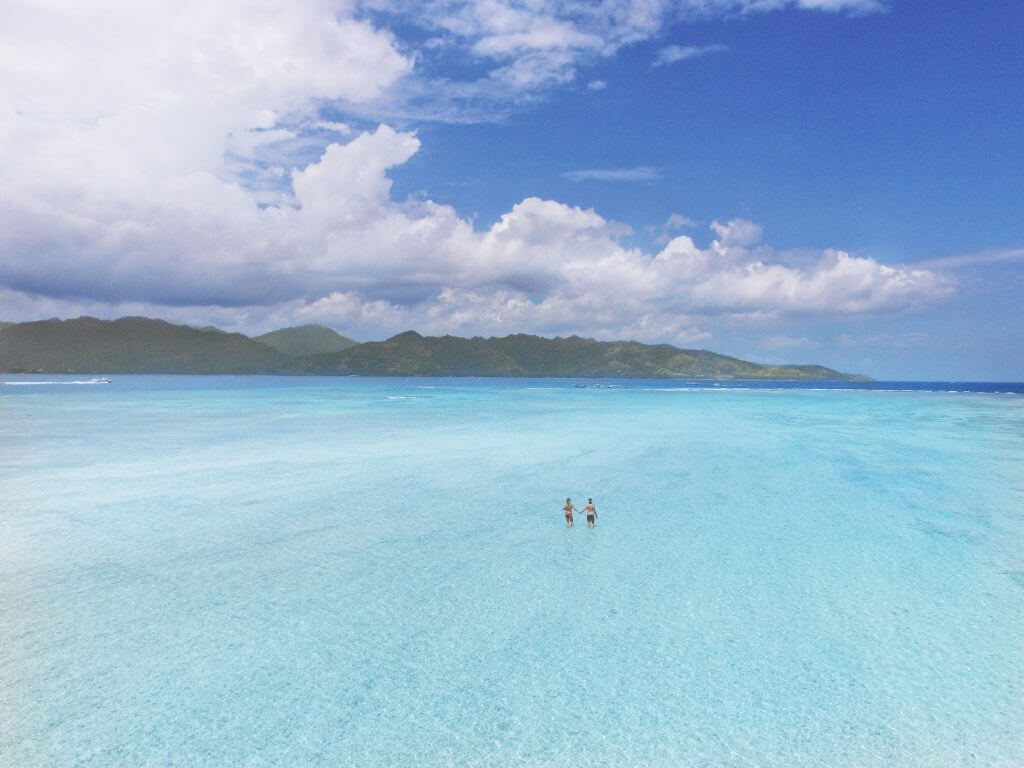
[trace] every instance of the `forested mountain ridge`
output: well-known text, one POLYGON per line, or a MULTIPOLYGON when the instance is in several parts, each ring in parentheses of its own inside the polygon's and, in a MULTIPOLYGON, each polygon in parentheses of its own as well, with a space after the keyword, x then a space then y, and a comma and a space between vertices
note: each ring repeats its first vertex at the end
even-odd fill
POLYGON ((584 378, 692 378, 697 379, 862 380, 866 377, 843 373, 818 365, 763 365, 704 350, 681 349, 667 344, 650 345, 632 341, 598 341, 577 336, 549 338, 523 334, 487 338, 425 337, 411 330, 379 342, 357 343, 320 325, 285 329, 252 339, 240 333, 214 332, 142 317, 128 317, 113 321, 84 317, 71 320, 49 320, 0 326, 0 371, 30 373, 318 374, 324 375, 533 377, 584 378))

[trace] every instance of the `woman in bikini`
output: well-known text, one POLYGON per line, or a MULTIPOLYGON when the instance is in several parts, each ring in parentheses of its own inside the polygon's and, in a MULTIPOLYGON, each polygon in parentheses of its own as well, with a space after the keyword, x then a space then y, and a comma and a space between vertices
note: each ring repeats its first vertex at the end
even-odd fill
POLYGON ((595 527, 596 515, 596 510, 591 497, 585 507, 586 518, 588 527, 592 528, 595 527))
POLYGON ((576 509, 571 501, 571 498, 567 498, 563 509, 564 509, 566 523, 568 527, 572 527, 574 522, 573 517, 573 513, 576 509))

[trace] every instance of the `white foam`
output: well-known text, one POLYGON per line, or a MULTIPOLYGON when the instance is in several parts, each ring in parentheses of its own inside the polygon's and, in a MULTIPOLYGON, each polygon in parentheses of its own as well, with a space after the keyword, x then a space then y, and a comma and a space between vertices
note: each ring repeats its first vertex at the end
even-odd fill
POLYGON ((0 384, 8 386, 27 386, 50 385, 88 385, 105 384, 110 383, 109 380, 97 379, 89 380, 55 381, 6 381, 0 382, 0 384))

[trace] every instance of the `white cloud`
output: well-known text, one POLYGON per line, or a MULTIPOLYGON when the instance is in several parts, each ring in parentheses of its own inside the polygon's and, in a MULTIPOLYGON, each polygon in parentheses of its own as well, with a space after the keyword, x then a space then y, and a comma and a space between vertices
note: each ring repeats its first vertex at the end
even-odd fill
MULTIPOLYGON (((218 170, 232 137, 288 125, 296 118, 314 112, 319 99, 366 101, 376 98, 411 69, 411 61, 397 51, 390 34, 344 15, 345 6, 318 0, 283 5, 271 0, 226 0, 212 4, 195 0, 142 0, 133 3, 56 1, 48 3, 8 2, 0 42, 5 53, 0 59, 0 75, 6 85, 0 128, 11 161, 29 152, 49 158, 48 168, 84 176, 98 173, 131 184, 144 172, 179 173, 218 170)), ((13 171, 31 171, 20 163, 13 171)))
POLYGON ((648 226, 646 230, 648 234, 652 236, 656 244, 663 246, 667 243, 680 231, 686 229, 690 229, 698 226, 702 223, 698 221, 679 213, 674 213, 669 215, 665 222, 659 226, 648 226))
POLYGON ((775 252, 766 247, 750 250, 761 229, 744 220, 735 220, 715 227, 720 238, 707 249, 698 249, 690 237, 680 236, 669 242, 651 263, 652 272, 658 276, 659 282, 676 286, 689 311, 847 314, 899 309, 948 295, 953 287, 948 278, 927 270, 889 267, 870 259, 831 249, 824 251, 816 262, 803 269, 773 262, 775 252))
POLYGON ((722 245, 746 247, 752 246, 760 241, 763 233, 761 226, 751 221, 743 219, 734 219, 724 224, 716 220, 711 223, 711 228, 717 235, 722 245))
MULTIPOLYGON (((545 90, 574 81, 581 70, 602 59, 613 56, 624 47, 657 39, 677 24, 794 8, 854 15, 886 10, 879 0, 641 0, 624 0, 536 2, 532 0, 364 0, 360 6, 386 18, 400 17, 402 23, 421 26, 430 36, 416 53, 425 61, 452 61, 454 56, 470 70, 485 67, 485 75, 466 81, 427 77, 405 81, 388 104, 376 104, 375 116, 416 116, 459 122, 490 120, 504 116, 511 107, 530 101, 545 90)), ((656 65, 727 50, 722 45, 690 46, 671 45, 657 53, 656 65)))
MULTIPOLYGON (((94 165, 122 164, 128 176, 136 162, 208 167, 222 161, 225 149, 252 145, 245 133, 273 128, 320 128, 303 119, 321 103, 342 104, 351 115, 374 120, 420 118, 461 122, 499 119, 553 87, 573 81, 582 69, 631 45, 655 39, 680 22, 789 8, 861 12, 883 8, 876 0, 609 0, 596 4, 579 0, 539 3, 532 0, 298 0, 283 5, 275 0, 225 0, 218 2, 155 0, 93 2, 8 0, 0 33, 0 75, 11 84, 9 109, 20 117, 0 138, 22 142, 32 133, 34 153, 54 150, 70 132, 78 133, 81 156, 95 157, 94 165), (396 40, 386 27, 417 27, 431 35, 422 42, 396 40), (467 79, 432 74, 438 61, 463 65, 475 75, 467 79), (124 147, 122 152, 108 152, 110 144, 124 147)), ((659 55, 694 56, 717 48, 670 46, 659 55)), ((75 153, 54 158, 54 164, 66 163, 75 153)))
POLYGON ((829 315, 900 310, 947 295, 952 286, 946 278, 928 270, 888 266, 840 251, 823 251, 815 262, 800 268, 779 263, 771 248, 757 245, 762 229, 743 218, 712 224, 717 239, 702 249, 688 236, 675 237, 657 254, 622 246, 619 239, 630 230, 592 211, 538 198, 526 198, 482 232, 447 206, 424 200, 393 200, 387 170, 408 160, 421 146, 415 135, 382 126, 342 144, 331 144, 318 160, 292 175, 295 205, 260 207, 253 196, 240 186, 203 173, 155 179, 131 200, 111 195, 96 202, 77 187, 52 189, 69 204, 57 207, 47 198, 18 197, 2 217, 8 256, 0 266, 0 281, 10 295, 29 296, 56 315, 56 305, 146 309, 146 313, 226 324, 230 327, 321 320, 371 339, 409 326, 432 332, 582 332, 604 338, 628 336, 650 340, 701 341, 708 318, 756 313, 829 315))
POLYGON ((605 89, 607 87, 607 83, 603 80, 598 79, 590 81, 587 85, 588 90, 597 91, 605 89))
POLYGON ((915 263, 916 267, 931 269, 952 269, 982 265, 986 264, 1009 263, 1020 261, 1024 261, 1024 248, 1005 248, 1003 249, 991 249, 929 259, 915 263))
POLYGON ((354 131, 348 124, 336 121, 320 120, 316 120, 311 123, 312 128, 330 132, 342 135, 349 135, 354 131))
MULTIPOLYGON (((349 3, 312 0, 284 5, 266 0, 106 2, 85 4, 56 0, 47 4, 9 2, 1 29, 0 184, 6 198, 0 210, 0 296, 3 319, 75 314, 151 314, 185 322, 251 330, 320 319, 367 339, 412 326, 428 332, 570 332, 694 343, 706 339, 708 318, 814 312, 828 314, 901 310, 948 294, 950 281, 930 269, 888 266, 839 251, 826 251, 800 268, 782 263, 761 240, 760 226, 748 221, 713 222, 716 241, 702 250, 689 237, 676 237, 655 254, 621 244, 629 229, 590 210, 530 196, 482 230, 451 208, 425 199, 395 199, 387 171, 408 161, 421 147, 416 134, 384 125, 363 133, 323 116, 323 103, 373 111, 394 98, 395 88, 427 88, 398 42, 349 3)), ((553 6, 491 2, 486 4, 447 3, 436 7, 436 29, 494 65, 490 80, 525 90, 571 79, 579 62, 657 33, 672 12, 660 3, 553 6)), ((657 167, 572 171, 577 180, 644 181, 660 177, 657 167)))
POLYGON ((626 182, 645 181, 651 181, 661 178, 662 173, 661 169, 651 166, 636 166, 629 168, 595 169, 580 170, 562 173, 564 177, 576 182, 587 181, 622 181, 626 182))
POLYGON ((887 5, 879 0, 799 0, 796 4, 799 8, 835 12, 840 12, 844 11, 856 14, 883 12, 887 10, 887 5))
POLYGON ((654 68, 677 62, 701 57, 716 53, 728 51, 728 47, 720 44, 701 46, 687 46, 671 45, 658 50, 651 65, 654 68))

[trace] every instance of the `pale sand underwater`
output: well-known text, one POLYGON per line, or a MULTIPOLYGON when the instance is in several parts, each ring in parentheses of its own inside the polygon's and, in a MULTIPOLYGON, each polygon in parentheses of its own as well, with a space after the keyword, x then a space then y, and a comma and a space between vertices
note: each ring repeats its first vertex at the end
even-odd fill
POLYGON ((147 377, 113 377, 109 386, 13 387, 0 393, 0 766, 538 765, 595 766, 1015 766, 1024 756, 1024 396, 988 394, 712 388, 695 383, 573 388, 573 382, 147 377), (598 505, 598 527, 564 526, 565 497, 598 505))

